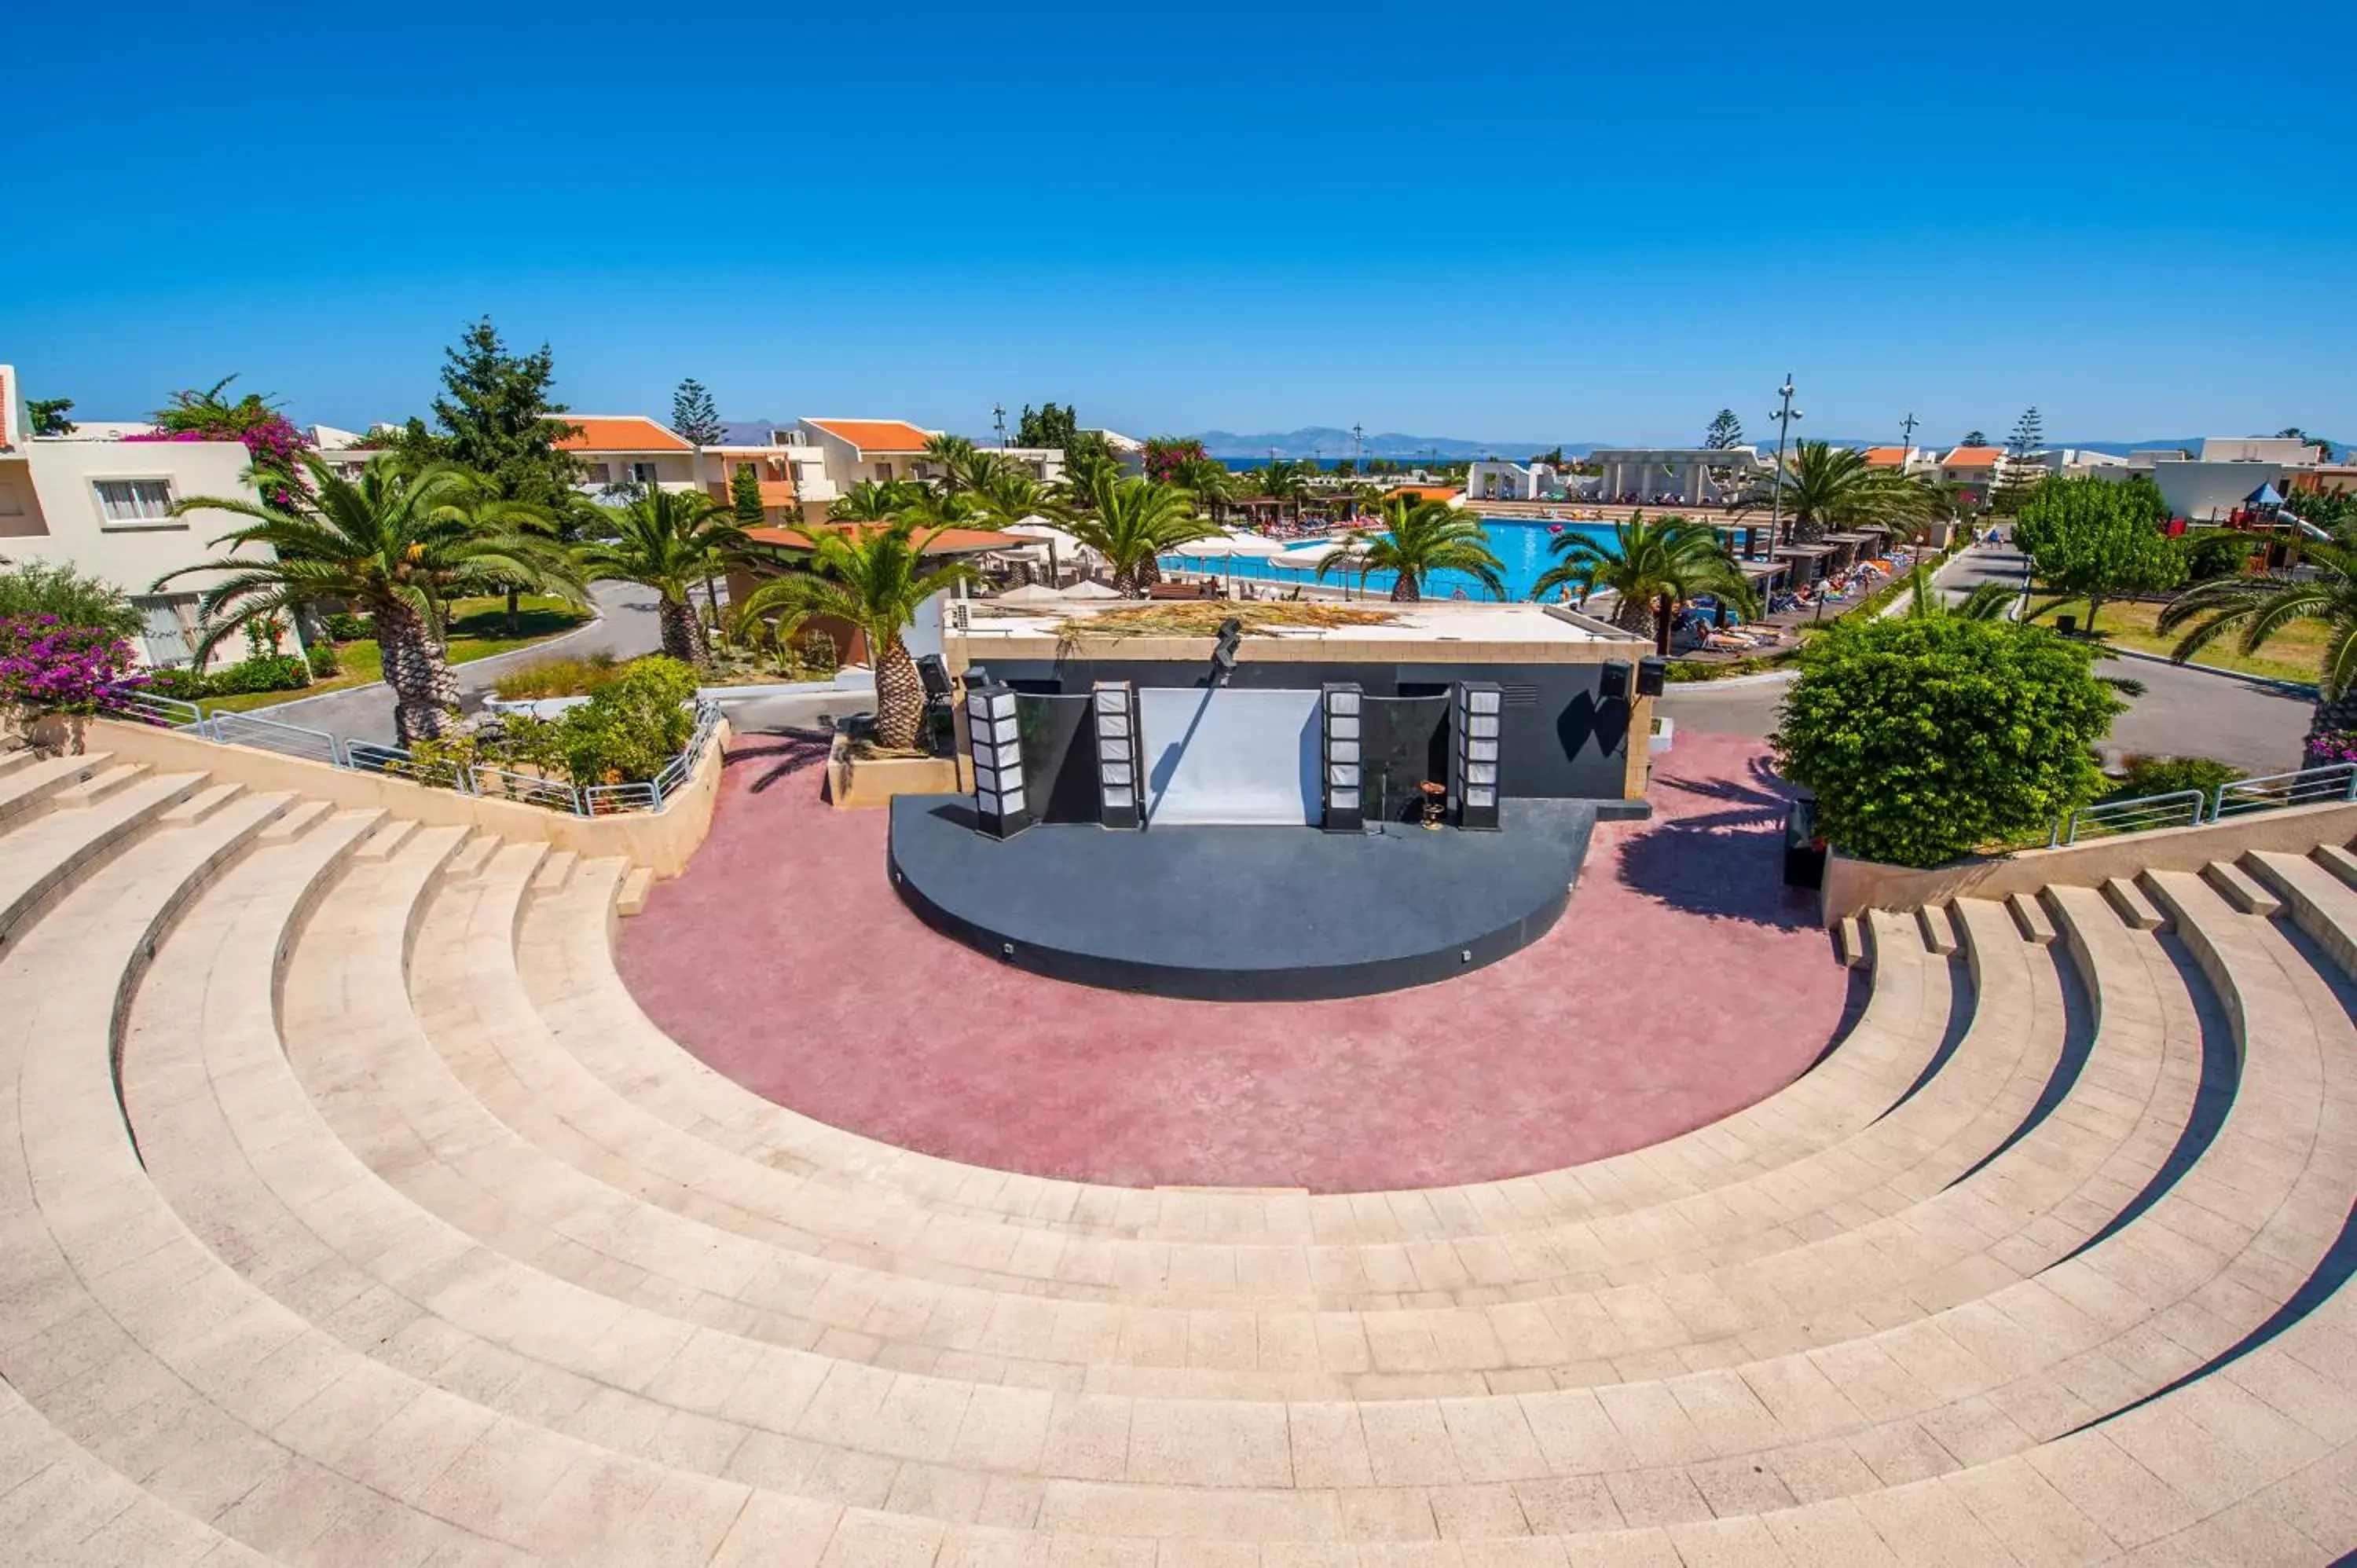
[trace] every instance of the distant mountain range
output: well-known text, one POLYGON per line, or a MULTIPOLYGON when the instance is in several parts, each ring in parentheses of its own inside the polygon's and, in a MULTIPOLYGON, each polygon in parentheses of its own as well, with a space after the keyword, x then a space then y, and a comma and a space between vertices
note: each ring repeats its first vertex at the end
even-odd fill
MULTIPOLYGON (((1429 457, 1460 459, 1493 456, 1520 461, 1559 446, 1567 456, 1584 456, 1598 447, 1639 445, 1631 442, 1534 441, 1474 440, 1391 432, 1369 435, 1359 444, 1348 429, 1315 426, 1283 432, 1247 434, 1213 430, 1193 435, 1214 457, 1266 461, 1271 457, 1332 461, 1360 454, 1400 460, 1429 457)), ((2055 437, 2047 445, 2123 455, 2134 450, 2160 447, 2199 448, 2201 437, 2176 437, 2125 441, 2086 440, 2055 437)), ((1810 431, 1808 437, 1852 446, 1897 445, 1894 436, 1827 435, 1810 431)), ((1773 434, 1763 439, 1755 433, 1748 439, 1764 450, 1773 446, 1773 434)), ((1925 436, 1917 444, 1928 447, 1941 445, 1925 436)), ((2345 450, 2347 443, 2330 442, 2335 453, 2345 450)), ((2002 445, 2004 433, 1990 432, 1993 440, 2002 445)))

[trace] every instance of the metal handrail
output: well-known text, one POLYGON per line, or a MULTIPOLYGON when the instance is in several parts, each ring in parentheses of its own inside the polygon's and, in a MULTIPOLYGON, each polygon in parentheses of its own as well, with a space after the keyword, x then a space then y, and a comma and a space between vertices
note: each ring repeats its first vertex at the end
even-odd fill
POLYGON ((342 766, 343 742, 331 732, 242 713, 215 709, 205 716, 211 739, 222 744, 245 744, 294 756, 324 761, 332 766, 342 766))
POLYGON ((201 732, 205 720, 203 710, 194 703, 144 690, 127 690, 115 694, 108 704, 108 712, 124 714, 160 727, 201 732))
POLYGON ((2186 789, 2124 800, 2096 802, 2076 810, 2057 820, 2050 835, 2050 848, 2074 844, 2083 825, 2111 833, 2131 832, 2161 827, 2202 825, 2211 801, 2207 794, 2200 789, 2186 789))
POLYGON ((223 745, 242 744, 326 763, 340 769, 383 774, 465 794, 513 800, 587 817, 638 811, 656 811, 692 779, 724 714, 717 701, 699 698, 694 703, 695 724, 686 746, 651 780, 579 788, 558 779, 452 759, 424 759, 401 746, 340 738, 331 732, 221 709, 208 713, 192 702, 133 689, 117 693, 106 703, 109 713, 223 745))
POLYGON ((2219 787, 2212 821, 2230 813, 2292 805, 2357 800, 2357 764, 2344 762, 2305 768, 2296 771, 2244 779, 2219 787))

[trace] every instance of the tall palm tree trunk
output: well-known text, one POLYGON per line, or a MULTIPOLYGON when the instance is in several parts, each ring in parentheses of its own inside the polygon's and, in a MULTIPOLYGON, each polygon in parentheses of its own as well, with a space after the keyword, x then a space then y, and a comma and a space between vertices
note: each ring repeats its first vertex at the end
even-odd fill
POLYGON ((1395 580, 1390 591, 1390 598, 1395 602, 1421 602, 1421 585, 1413 575, 1405 571, 1395 574, 1395 580))
POLYGON ((704 628, 692 603, 683 596, 675 598, 667 594, 662 596, 659 608, 659 624, 662 647, 666 655, 701 668, 708 661, 708 651, 705 644, 704 628))
POLYGON ((521 636, 520 611, 520 589, 511 585, 505 592, 505 628, 508 636, 513 638, 521 636))
POLYGON ((1656 636, 1655 620, 1651 597, 1622 593, 1618 596, 1611 623, 1618 628, 1634 635, 1651 638, 1656 636))
POLYGON ((877 740, 886 748, 909 748, 915 745, 923 714, 924 699, 922 684, 912 657, 896 635, 875 663, 877 700, 877 740))
POLYGON ((1674 626, 1674 601, 1666 594, 1661 598, 1661 608, 1654 629, 1658 655, 1664 657, 1670 655, 1673 630, 1674 626))
POLYGON ((381 650, 383 677, 396 696, 395 717, 397 741, 404 746, 444 736, 451 726, 458 703, 458 682, 432 628, 408 605, 395 602, 375 606, 372 618, 381 650))

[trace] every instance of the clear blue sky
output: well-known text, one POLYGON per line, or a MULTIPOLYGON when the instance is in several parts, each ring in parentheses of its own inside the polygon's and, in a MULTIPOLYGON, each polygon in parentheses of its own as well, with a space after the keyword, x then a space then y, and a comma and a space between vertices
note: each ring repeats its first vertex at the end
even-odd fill
POLYGON ((1757 435, 1788 367, 1817 433, 1884 435, 1911 409, 1935 441, 2041 406, 2050 435, 2096 439, 2309 429, 2357 442, 2357 95, 2349 91, 2347 12, 2317 1, 2217 9, 2111 3, 1955 8, 1482 5, 1067 5, 313 7, 281 13, 150 5, 18 6, 0 32, 11 222, 0 248, 0 357, 86 417, 136 416, 171 390, 235 371, 303 419, 350 424, 423 410, 444 342, 484 311, 517 343, 553 342, 564 395, 578 412, 664 411, 679 377, 701 377, 730 418, 869 413, 980 433, 993 403, 1076 402, 1085 421, 1138 433, 1329 424, 1496 440, 1691 440, 1723 403, 1757 435))

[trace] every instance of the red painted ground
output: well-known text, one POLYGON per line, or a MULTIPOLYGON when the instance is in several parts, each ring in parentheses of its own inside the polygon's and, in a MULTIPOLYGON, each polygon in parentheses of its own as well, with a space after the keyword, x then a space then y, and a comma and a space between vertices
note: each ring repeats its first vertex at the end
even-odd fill
POLYGON ((1147 999, 1056 983, 1007 969, 922 927, 898 901, 885 878, 885 812, 834 812, 822 802, 818 744, 789 736, 742 736, 732 751, 713 833, 685 876, 655 887, 645 914, 622 924, 620 971, 650 1015, 694 1054, 758 1092, 818 1119, 895 1144, 992 1167, 1132 1185, 1298 1186, 1329 1192, 1445 1184, 1544 1170, 1645 1144, 1725 1115, 1781 1087, 1812 1062, 1839 1026, 1847 981, 1803 906, 1780 891, 1781 786, 1764 772, 1764 747, 1748 739, 1683 733, 1653 774, 1653 822, 1601 825, 1570 909, 1548 938, 1499 964, 1431 987, 1341 1002, 1242 1005, 1147 999), (1001 1034, 976 1024, 976 1015, 1012 1020, 1001 1034))

